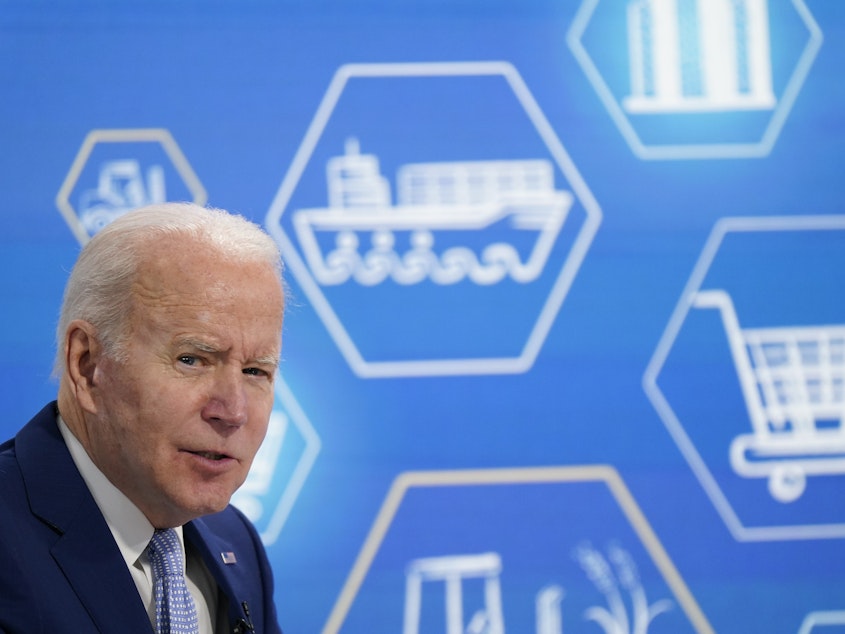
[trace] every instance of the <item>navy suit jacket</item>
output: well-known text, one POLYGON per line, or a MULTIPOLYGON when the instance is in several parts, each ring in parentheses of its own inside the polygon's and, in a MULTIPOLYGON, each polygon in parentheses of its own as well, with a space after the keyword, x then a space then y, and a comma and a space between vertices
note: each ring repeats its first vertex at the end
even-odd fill
MULTIPOLYGON (((0 445, 0 632, 34 634, 91 633, 150 634, 152 629, 146 610, 107 524, 72 459, 58 428, 56 403, 49 404, 12 439, 0 445)), ((192 521, 184 527, 185 542, 197 550, 219 586, 221 609, 228 609, 229 632, 235 632, 247 622, 242 605, 246 602, 256 634, 280 634, 273 598, 273 580, 266 554, 253 525, 232 506, 222 512, 192 521), (225 564, 221 553, 235 553, 236 563, 225 564)))

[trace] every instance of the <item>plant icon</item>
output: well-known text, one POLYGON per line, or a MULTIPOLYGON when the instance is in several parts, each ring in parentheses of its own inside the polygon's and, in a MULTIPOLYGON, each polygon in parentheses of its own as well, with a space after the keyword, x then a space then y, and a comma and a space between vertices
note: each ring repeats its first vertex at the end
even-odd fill
POLYGON ((608 607, 596 606, 588 608, 584 614, 585 619, 594 621, 604 630, 605 634, 647 634, 650 623, 660 614, 672 610, 673 602, 668 599, 663 599, 649 605, 636 566, 629 553, 616 544, 610 544, 607 549, 607 558, 588 543, 584 543, 575 548, 574 556, 597 589, 605 596, 608 607), (631 609, 630 616, 623 592, 627 591, 631 609))

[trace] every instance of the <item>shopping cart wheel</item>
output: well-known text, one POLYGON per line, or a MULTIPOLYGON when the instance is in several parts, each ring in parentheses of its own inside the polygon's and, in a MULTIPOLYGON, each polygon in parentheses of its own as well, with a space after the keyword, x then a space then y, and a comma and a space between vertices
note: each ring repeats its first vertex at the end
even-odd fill
POLYGON ((792 502, 798 499, 804 492, 806 485, 806 476, 804 472, 800 467, 793 465, 777 465, 772 471, 769 477, 768 484, 770 494, 777 500, 784 503, 792 502))

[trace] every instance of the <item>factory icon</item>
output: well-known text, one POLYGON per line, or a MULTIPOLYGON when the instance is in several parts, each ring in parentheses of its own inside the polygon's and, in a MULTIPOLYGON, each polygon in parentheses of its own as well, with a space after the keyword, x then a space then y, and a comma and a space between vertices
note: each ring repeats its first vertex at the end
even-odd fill
POLYGON ((633 113, 682 112, 724 110, 771 109, 777 104, 773 91, 767 0, 631 0, 628 5, 627 16, 631 93, 623 102, 624 109, 633 113))

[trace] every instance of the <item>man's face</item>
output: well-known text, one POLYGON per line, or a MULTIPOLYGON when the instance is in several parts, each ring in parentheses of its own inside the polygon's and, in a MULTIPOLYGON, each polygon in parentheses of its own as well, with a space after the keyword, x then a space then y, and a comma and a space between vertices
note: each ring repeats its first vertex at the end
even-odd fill
POLYGON ((179 525, 198 516, 222 510, 245 479, 253 459, 265 435, 273 401, 275 373, 280 352, 283 305, 282 287, 270 265, 217 262, 201 245, 170 240, 156 246, 156 254, 142 270, 135 285, 133 306, 128 306, 130 330, 124 363, 100 356, 94 377, 96 411, 88 419, 89 454, 107 477, 133 501, 156 527, 179 525))

